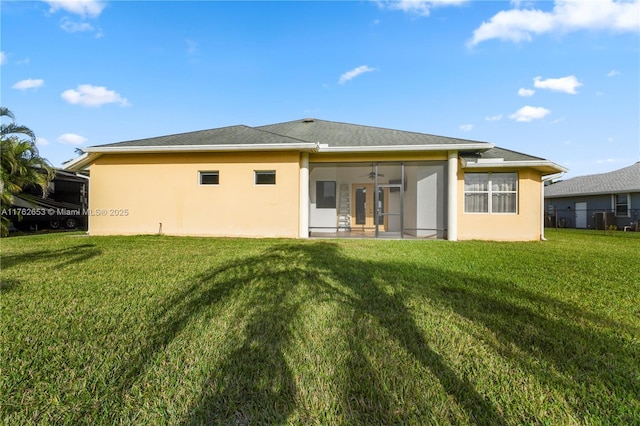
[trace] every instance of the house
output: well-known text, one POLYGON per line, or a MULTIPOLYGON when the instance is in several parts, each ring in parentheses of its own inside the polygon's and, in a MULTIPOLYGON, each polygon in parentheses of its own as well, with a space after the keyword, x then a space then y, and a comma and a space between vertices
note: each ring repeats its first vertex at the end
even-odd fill
POLYGON ((551 161, 497 147, 489 143, 390 129, 313 119, 294 121, 255 127, 240 125, 89 147, 84 154, 66 165, 69 170, 90 169, 89 233, 93 235, 126 234, 155 234, 215 236, 304 238, 321 236, 508 240, 540 240, 543 236, 543 182, 546 177, 567 170, 551 161))
POLYGON ((572 178, 549 185, 545 187, 545 210, 547 214, 547 226, 556 227, 607 229, 611 226, 615 226, 619 229, 630 227, 637 231, 637 223, 640 213, 640 161, 630 166, 607 173, 589 175, 572 178))
POLYGON ((39 186, 28 186, 19 194, 14 196, 13 203, 8 216, 14 228, 24 231, 62 228, 73 229, 77 228, 86 229, 87 222, 88 184, 88 176, 81 173, 75 173, 55 168, 55 176, 49 183, 48 188, 45 195, 39 186))

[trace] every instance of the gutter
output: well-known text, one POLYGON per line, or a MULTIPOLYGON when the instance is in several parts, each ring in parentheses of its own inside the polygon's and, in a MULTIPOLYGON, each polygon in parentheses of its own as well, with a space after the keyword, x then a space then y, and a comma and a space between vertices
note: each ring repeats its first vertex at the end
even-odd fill
POLYGON ((63 170, 78 171, 84 169, 92 163, 99 157, 104 154, 158 153, 204 152, 228 152, 251 151, 286 151, 317 152, 318 148, 318 143, 306 143, 286 144, 246 144, 224 145, 180 145, 158 146, 101 146, 89 147, 84 149, 85 153, 79 157, 63 165, 63 170))
POLYGON ((94 158, 98 157, 95 155, 91 155, 86 152, 80 156, 67 162, 62 165, 62 170, 69 171, 78 171, 82 170, 92 162, 94 158))
POLYGON ((568 169, 553 162, 546 160, 532 160, 506 161, 502 158, 496 159, 480 159, 483 161, 475 161, 473 162, 463 158, 462 161, 462 167, 471 169, 476 168, 512 168, 525 167, 534 168, 538 167, 545 168, 549 168, 561 172, 553 175, 546 175, 549 176, 555 176, 568 171, 568 169))

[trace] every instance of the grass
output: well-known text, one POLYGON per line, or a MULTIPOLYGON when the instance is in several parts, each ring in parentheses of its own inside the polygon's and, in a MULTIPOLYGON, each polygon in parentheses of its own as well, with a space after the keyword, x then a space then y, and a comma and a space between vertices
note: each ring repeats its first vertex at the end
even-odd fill
POLYGON ((633 424, 640 416, 640 234, 549 230, 546 242, 519 243, 420 241, 332 240, 262 240, 183 238, 158 236, 104 237, 59 234, 3 239, 0 339, 0 417, 5 424, 123 423, 151 424, 633 424))

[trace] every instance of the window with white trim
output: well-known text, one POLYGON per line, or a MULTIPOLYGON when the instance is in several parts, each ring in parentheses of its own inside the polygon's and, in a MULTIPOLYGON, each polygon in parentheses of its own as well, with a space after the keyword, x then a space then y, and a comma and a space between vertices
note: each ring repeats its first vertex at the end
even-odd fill
POLYGON ((517 202, 518 198, 517 189, 518 178, 517 173, 488 173, 465 173, 464 184, 464 213, 517 213, 517 202))
POLYGON ((218 185, 219 183, 219 171, 200 171, 199 174, 199 184, 202 185, 218 185))
POLYGON ((625 216, 625 217, 629 216, 629 204, 630 194, 615 194, 615 215, 618 216, 625 216))
POLYGON ((255 170, 254 173, 254 181, 255 185, 276 185, 276 170, 255 170))

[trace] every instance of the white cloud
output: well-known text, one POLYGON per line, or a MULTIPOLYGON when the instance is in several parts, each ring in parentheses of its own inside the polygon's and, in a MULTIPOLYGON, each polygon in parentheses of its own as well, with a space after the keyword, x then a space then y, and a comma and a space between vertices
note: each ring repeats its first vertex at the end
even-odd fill
POLYGON ((503 116, 503 114, 499 114, 494 116, 489 116, 485 117, 485 120, 488 121, 498 121, 502 120, 503 116))
POLYGON ((86 22, 75 22, 65 17, 61 22, 62 22, 60 27, 65 31, 70 33, 81 32, 94 31, 94 27, 90 24, 86 22))
POLYGON ((612 77, 615 76, 620 75, 620 72, 619 72, 615 70, 611 70, 607 75, 608 77, 612 77))
POLYGON ((0 65, 6 64, 7 58, 6 54, 2 51, 0 51, 0 65))
POLYGON ((514 113, 508 117, 519 122, 529 122, 536 119, 542 119, 552 111, 542 107, 524 106, 514 113))
POLYGON ((49 141, 46 139, 41 137, 37 137, 36 140, 36 144, 39 146, 44 146, 49 145, 49 141))
POLYGON ((416 14, 422 16, 428 16, 430 13, 432 8, 440 6, 456 6, 467 2, 469 0, 386 0, 377 2, 382 7, 394 10, 400 10, 407 13, 416 14))
POLYGON ((534 87, 544 89, 572 94, 577 94, 576 88, 582 86, 583 84, 577 80, 575 76, 572 75, 570 76, 554 79, 550 79, 542 80, 540 76, 534 78, 534 87))
POLYGON ((372 68, 366 65, 362 65, 352 70, 346 72, 340 76, 338 83, 343 84, 364 73, 368 72, 372 72, 376 70, 375 68, 372 68))
POLYGON ((497 39, 515 42, 531 41, 533 36, 552 32, 563 33, 581 30, 604 30, 622 32, 640 32, 640 0, 626 1, 602 0, 596 1, 556 0, 552 12, 547 12, 535 9, 519 9, 517 2, 514 9, 499 12, 487 22, 483 22, 473 33, 472 39, 468 42, 468 46, 474 46, 486 40, 497 39))
POLYGON ((471 131, 473 128, 474 127, 473 124, 465 124, 458 127, 463 131, 471 131))
POLYGON ((87 140, 88 139, 80 135, 72 133, 66 133, 61 135, 57 138, 58 142, 63 144, 80 145, 86 142, 87 140))
POLYGON ((95 18, 100 15, 103 10, 106 6, 106 3, 100 0, 45 0, 50 6, 50 12, 54 13, 59 10, 63 10, 70 13, 78 15, 84 18, 89 17, 95 18))
POLYGON ((14 89, 21 90, 36 89, 44 85, 44 80, 40 79, 26 79, 20 81, 16 83, 11 87, 14 89))
POLYGON ((520 88, 518 91, 518 95, 524 97, 534 96, 535 90, 530 89, 520 88))
POLYGON ((130 106, 129 102, 118 93, 101 86, 94 86, 90 84, 82 84, 77 87, 77 90, 71 89, 65 91, 60 95, 64 100, 71 104, 77 104, 92 107, 98 107, 104 104, 113 103, 117 103, 121 106, 130 106))

